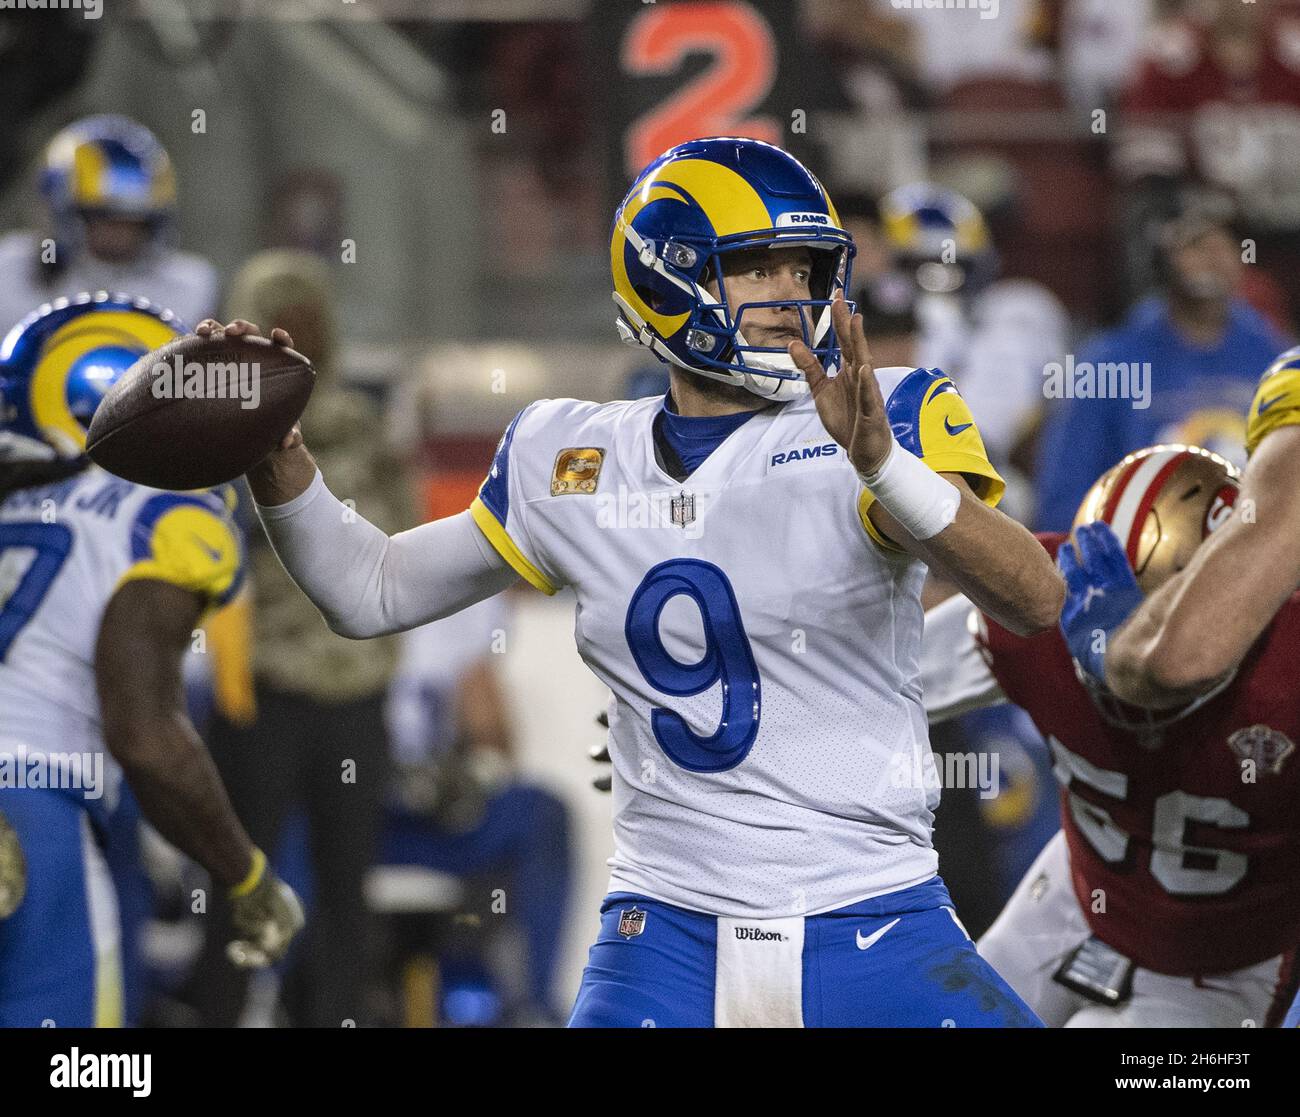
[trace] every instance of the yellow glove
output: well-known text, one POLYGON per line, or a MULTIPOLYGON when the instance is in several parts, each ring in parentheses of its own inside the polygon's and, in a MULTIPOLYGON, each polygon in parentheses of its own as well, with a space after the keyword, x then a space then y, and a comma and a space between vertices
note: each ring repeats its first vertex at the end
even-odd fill
POLYGON ((263 851, 254 848, 253 866, 246 880, 231 890, 232 919, 238 937, 227 945, 227 954, 233 964, 245 968, 259 968, 269 966, 284 956, 291 941, 304 924, 304 915, 300 901, 291 888, 277 877, 270 868, 263 851))
POLYGON ((0 812, 0 920, 13 915, 23 901, 26 889, 26 862, 17 833, 0 812))

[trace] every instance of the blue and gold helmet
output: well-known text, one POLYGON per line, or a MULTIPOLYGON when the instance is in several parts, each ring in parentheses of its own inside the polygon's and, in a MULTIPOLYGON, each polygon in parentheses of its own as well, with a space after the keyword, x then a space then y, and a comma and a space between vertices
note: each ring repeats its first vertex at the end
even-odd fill
POLYGON ((177 197, 172 163, 165 149, 147 128, 121 115, 98 115, 77 121, 58 132, 47 147, 39 188, 51 211, 59 241, 76 244, 80 242, 80 221, 86 214, 102 214, 143 220, 157 228, 171 215, 177 197))
POLYGON ((997 260, 987 226, 978 208, 960 193, 925 182, 918 182, 892 190, 879 203, 881 226, 886 241, 900 266, 912 276, 920 289, 931 293, 972 295, 992 279, 997 267, 997 260))
POLYGON ((47 304, 15 326, 0 346, 0 462, 73 460, 84 453, 87 429, 103 395, 139 357, 183 334, 184 329, 170 311, 160 310, 144 300, 125 295, 100 292, 47 304))
POLYGON ((611 263, 620 334, 627 343, 648 347, 662 360, 772 399, 788 399, 808 389, 802 375, 783 348, 748 344, 743 333, 745 312, 762 307, 797 307, 805 341, 826 367, 839 364, 839 348, 830 319, 831 298, 848 288, 854 247, 825 189, 809 170, 782 149, 754 139, 723 137, 688 141, 669 150, 643 170, 616 212, 611 241, 611 263), (810 300, 745 303, 732 317, 726 297, 721 259, 725 253, 754 248, 807 247, 813 258, 810 300), (716 299, 704 285, 711 278, 720 286, 716 299))

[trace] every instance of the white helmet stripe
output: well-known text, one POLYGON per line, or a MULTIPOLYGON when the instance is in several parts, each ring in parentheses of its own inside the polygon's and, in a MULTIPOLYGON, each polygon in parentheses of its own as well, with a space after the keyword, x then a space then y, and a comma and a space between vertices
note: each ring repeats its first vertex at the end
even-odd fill
POLYGON ((1135 524, 1136 515, 1143 504, 1149 487, 1163 468, 1182 451, 1161 451, 1144 459, 1129 479, 1122 492, 1111 520, 1111 527, 1125 548, 1129 550, 1130 536, 1136 526, 1140 530, 1143 525, 1135 524))

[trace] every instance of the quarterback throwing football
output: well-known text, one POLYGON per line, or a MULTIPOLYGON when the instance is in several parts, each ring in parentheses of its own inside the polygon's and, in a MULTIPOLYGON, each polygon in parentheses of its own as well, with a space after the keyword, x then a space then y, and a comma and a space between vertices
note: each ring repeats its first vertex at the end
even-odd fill
MULTIPOLYGON (((1003 491, 966 404, 942 371, 871 367, 861 323, 844 300, 854 247, 818 179, 781 149, 750 139, 718 138, 680 144, 641 173, 616 214, 610 250, 620 333, 670 364, 668 396, 605 404, 549 399, 528 405, 508 427, 478 497, 467 512, 390 537, 344 507, 329 491, 296 432, 248 476, 266 529, 286 568, 338 633, 361 638, 413 627, 450 614, 523 578, 544 593, 573 590, 579 652, 613 693, 610 720, 616 847, 601 927, 570 1022, 575 1026, 1034 1025, 1038 1019, 974 950, 939 879, 931 835, 934 781, 897 779, 931 762, 918 672, 925 566, 939 570, 1008 630, 1028 634, 1056 623, 1065 589, 1048 555, 1027 531, 993 508, 1003 491), (603 493, 643 505, 642 515, 610 518, 603 493)), ((223 328, 233 335, 258 328, 239 321, 223 328)))

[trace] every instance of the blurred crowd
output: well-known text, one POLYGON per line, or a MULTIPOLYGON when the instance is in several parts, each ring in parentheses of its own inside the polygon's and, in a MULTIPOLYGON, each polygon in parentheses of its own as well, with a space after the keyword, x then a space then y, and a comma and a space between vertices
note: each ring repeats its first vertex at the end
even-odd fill
MULTIPOLYGON (((1259 374, 1296 336, 1300 226, 1300 4, 1282 0, 1001 0, 996 20, 880 0, 805 0, 800 15, 810 125, 792 144, 823 177, 857 246, 853 286, 877 365, 939 366, 955 378, 1009 487, 1004 509, 1037 529, 1066 529, 1091 482, 1127 452, 1160 441, 1194 442, 1242 463, 1246 410, 1259 374)), ((197 869, 145 832, 141 867, 121 879, 131 1019, 150 1023, 559 1023, 565 1006, 554 978, 574 859, 570 804, 521 775, 497 663, 514 607, 510 594, 403 637, 356 644, 331 634, 267 547, 244 501, 250 574, 246 592, 209 622, 204 650, 190 655, 191 705, 243 822, 310 906, 309 930, 283 969, 249 980, 224 960, 227 923, 189 910, 197 869)), ((438 469, 453 460, 456 476, 486 469, 496 430, 412 434, 408 370, 357 378, 335 290, 341 265, 325 231, 348 204, 331 175, 306 165, 271 209, 262 250, 231 274, 218 274, 202 241, 178 245, 176 167, 201 156, 163 148, 141 124, 109 115, 46 136, 14 138, 12 150, 41 150, 36 183, 16 164, 3 170, 15 193, 38 189, 38 222, 0 235, 0 325, 6 330, 43 303, 86 290, 124 291, 170 308, 184 321, 240 317, 288 329, 320 374, 303 425, 333 487, 387 531, 410 525, 449 498, 438 469)), ((583 79, 597 44, 578 23, 402 24, 411 43, 448 70, 466 119, 500 105, 518 122, 508 155, 483 140, 480 169, 488 275, 541 282, 578 255, 599 271, 614 184, 600 153, 599 92, 583 79)), ((1001 794, 946 794, 936 828, 946 878, 971 933, 978 938, 1057 822, 1047 753, 1023 714, 1009 707, 966 717, 935 732, 935 750, 997 752, 1001 794)), ((20 35, 0 45, 0 84, 30 90, 47 51, 20 35)), ((628 380, 629 395, 665 391, 666 372, 649 367, 628 380)), ((65 96, 70 120, 78 107, 75 66, 65 96)))

